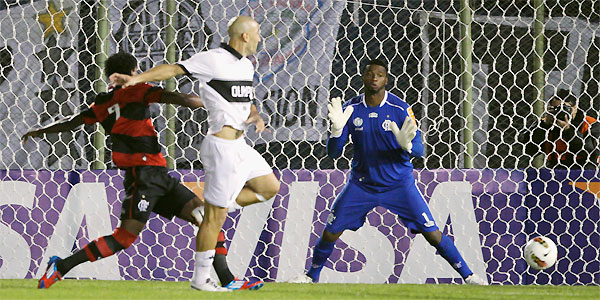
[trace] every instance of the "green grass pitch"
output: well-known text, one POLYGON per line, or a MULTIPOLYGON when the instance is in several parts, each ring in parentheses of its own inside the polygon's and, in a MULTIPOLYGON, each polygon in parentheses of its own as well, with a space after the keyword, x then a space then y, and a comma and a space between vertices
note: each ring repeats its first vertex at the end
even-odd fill
POLYGON ((340 299, 497 299, 505 300, 514 299, 535 299, 539 300, 560 299, 600 299, 600 286, 478 286, 435 284, 418 285, 404 284, 308 284, 266 283, 262 289, 257 291, 238 291, 227 293, 213 293, 191 290, 188 282, 134 281, 67 280, 55 284, 48 290, 37 290, 37 280, 31 279, 20 280, 4 279, 0 281, 0 299, 186 299, 275 299, 279 300, 288 299, 325 299, 329 300, 340 299))

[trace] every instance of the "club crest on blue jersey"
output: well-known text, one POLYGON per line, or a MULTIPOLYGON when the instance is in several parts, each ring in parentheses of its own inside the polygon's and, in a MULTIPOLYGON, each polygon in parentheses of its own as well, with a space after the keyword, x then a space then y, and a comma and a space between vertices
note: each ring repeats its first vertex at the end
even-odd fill
POLYGON ((391 123, 392 121, 388 119, 386 120, 382 123, 382 128, 386 131, 391 131, 391 123))

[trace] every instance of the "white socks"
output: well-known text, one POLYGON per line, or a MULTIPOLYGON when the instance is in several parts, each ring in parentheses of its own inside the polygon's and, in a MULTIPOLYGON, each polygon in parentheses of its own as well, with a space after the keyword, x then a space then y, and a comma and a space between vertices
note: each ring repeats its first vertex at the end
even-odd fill
POLYGON ((194 257, 195 261, 194 274, 192 278, 192 282, 197 285, 205 283, 210 276, 210 272, 214 258, 215 254, 215 249, 202 252, 196 252, 194 257))

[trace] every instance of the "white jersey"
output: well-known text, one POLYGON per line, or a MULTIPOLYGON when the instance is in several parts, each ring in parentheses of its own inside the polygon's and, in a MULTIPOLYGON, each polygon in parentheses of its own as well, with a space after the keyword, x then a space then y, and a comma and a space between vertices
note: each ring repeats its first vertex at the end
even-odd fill
POLYGON ((239 130, 245 130, 247 126, 245 122, 249 116, 254 94, 252 83, 254 74, 254 67, 251 61, 226 44, 221 44, 221 47, 198 53, 186 60, 178 63, 188 75, 199 81, 201 85, 200 96, 205 107, 208 111, 208 121, 209 125, 208 134, 213 134, 220 131, 224 126, 228 125, 239 130))

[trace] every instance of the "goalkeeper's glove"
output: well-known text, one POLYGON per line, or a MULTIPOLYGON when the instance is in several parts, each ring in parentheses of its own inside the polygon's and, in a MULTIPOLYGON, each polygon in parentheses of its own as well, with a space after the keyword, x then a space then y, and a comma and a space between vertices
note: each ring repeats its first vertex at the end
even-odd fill
POLYGON ((412 140, 416 135, 417 128, 416 123, 412 121, 410 117, 407 116, 405 119, 401 129, 399 129, 397 123, 392 121, 390 126, 393 133, 398 143, 401 147, 403 149, 409 153, 411 153, 412 149, 412 140))
POLYGON ((331 137, 339 137, 342 135, 343 129, 346 123, 351 116, 353 111, 353 106, 348 106, 343 112, 342 109, 341 100, 340 96, 335 98, 331 99, 331 103, 327 105, 328 111, 328 116, 331 123, 331 137))

